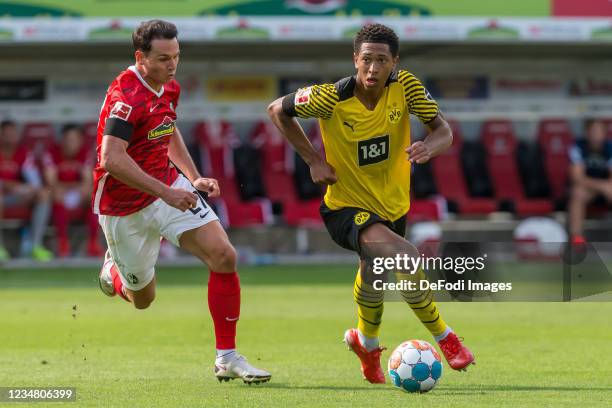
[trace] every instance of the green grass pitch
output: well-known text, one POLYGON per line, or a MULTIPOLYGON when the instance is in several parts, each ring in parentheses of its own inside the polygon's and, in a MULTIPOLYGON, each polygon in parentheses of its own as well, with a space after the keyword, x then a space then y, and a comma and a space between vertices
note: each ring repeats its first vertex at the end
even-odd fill
MULTIPOLYGON (((250 387, 238 381, 218 383, 212 373, 214 346, 212 324, 206 305, 206 273, 203 268, 159 269, 157 299, 148 310, 139 311, 117 298, 106 298, 97 288, 97 270, 91 269, 74 270, 0 271, 0 386, 76 386, 78 403, 54 403, 49 406, 88 407, 270 407, 393 407, 398 406, 421 407, 544 407, 609 406, 612 396, 612 303, 599 302, 551 303, 440 303, 443 317, 464 339, 476 355, 477 364, 464 373, 444 368, 441 383, 429 394, 405 394, 389 385, 376 386, 362 381, 357 358, 340 342, 345 329, 355 325, 355 308, 352 298, 352 281, 355 269, 350 266, 270 266, 242 268, 243 305, 238 337, 239 350, 255 364, 274 373, 271 383, 250 387)), ((405 304, 388 302, 386 307, 380 341, 391 349, 403 340, 415 338, 433 341, 405 304)), ((383 354, 385 366, 390 349, 383 354)))

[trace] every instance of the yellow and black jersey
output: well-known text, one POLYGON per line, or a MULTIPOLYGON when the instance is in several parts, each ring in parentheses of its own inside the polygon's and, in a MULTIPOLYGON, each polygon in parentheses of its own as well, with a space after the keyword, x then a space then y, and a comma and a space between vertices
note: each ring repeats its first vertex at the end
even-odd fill
POLYGON ((355 77, 345 78, 334 84, 311 85, 283 98, 283 109, 286 114, 303 118, 319 118, 327 160, 336 170, 338 182, 328 187, 324 202, 332 210, 348 207, 357 207, 373 212, 390 221, 398 219, 408 211, 410 204, 409 188, 411 167, 404 150, 411 144, 409 114, 415 114, 424 124, 432 121, 438 114, 438 106, 418 79, 409 72, 401 70, 392 74, 386 83, 384 91, 374 110, 367 109, 354 95, 355 77))

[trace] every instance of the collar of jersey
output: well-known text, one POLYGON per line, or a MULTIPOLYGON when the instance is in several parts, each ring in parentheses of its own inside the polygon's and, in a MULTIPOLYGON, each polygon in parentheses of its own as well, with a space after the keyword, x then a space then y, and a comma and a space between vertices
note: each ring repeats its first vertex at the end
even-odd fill
POLYGON ((164 87, 162 84, 161 90, 158 92, 153 89, 142 77, 139 72, 134 65, 127 67, 130 71, 134 72, 137 77, 143 85, 144 86, 158 97, 158 98, 162 96, 164 92, 164 87))

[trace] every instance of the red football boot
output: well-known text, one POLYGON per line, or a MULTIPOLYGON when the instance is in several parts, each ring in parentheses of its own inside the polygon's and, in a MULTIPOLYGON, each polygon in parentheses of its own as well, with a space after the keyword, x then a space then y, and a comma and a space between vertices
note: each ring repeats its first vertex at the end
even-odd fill
POLYGON ((379 347, 369 352, 360 342, 357 329, 348 329, 344 335, 344 341, 347 345, 359 358, 361 362, 361 370, 364 378, 371 383, 377 384, 386 382, 381 366, 380 362, 381 352, 387 348, 379 347))
POLYGON ((453 370, 461 370, 465 371, 467 366, 471 364, 475 364, 474 360, 474 356, 468 348, 462 344, 462 340, 457 337, 455 333, 451 332, 442 340, 438 342, 438 344, 448 363, 453 370))

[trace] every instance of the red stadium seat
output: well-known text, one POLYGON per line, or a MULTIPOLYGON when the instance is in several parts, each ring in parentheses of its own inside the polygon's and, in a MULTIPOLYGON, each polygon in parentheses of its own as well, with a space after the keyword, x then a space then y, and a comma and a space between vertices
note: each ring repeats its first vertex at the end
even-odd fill
POLYGON ((558 199, 565 198, 568 179, 568 173, 569 163, 568 150, 573 143, 573 137, 570 126, 567 120, 563 119, 546 119, 539 123, 537 140, 544 155, 544 163, 549 184, 550 185, 553 198, 558 199))
POLYGON ((198 144, 203 164, 202 172, 204 176, 214 178, 218 180, 222 191, 223 199, 231 201, 240 201, 238 189, 234 174, 232 152, 232 148, 237 144, 238 138, 233 128, 229 122, 223 121, 217 122, 201 122, 197 124, 194 129, 194 137, 198 144))
POLYGON ((286 223, 291 226, 311 226, 319 227, 323 225, 323 222, 320 216, 319 209, 321 203, 321 199, 312 199, 314 200, 285 202, 283 208, 283 215, 286 223))
POLYGON ((274 124, 269 121, 261 121, 256 123, 251 133, 250 140, 253 144, 260 152, 262 156, 262 167, 263 179, 267 196, 272 202, 281 203, 295 202, 298 198, 293 178, 293 156, 291 148, 274 124))
POLYGON ((199 122, 194 129, 194 138, 198 145, 203 163, 202 173, 206 177, 211 177, 218 180, 221 191, 221 198, 214 200, 221 220, 226 226, 241 227, 255 225, 268 224, 272 222, 270 201, 262 199, 246 202, 241 200, 235 176, 233 165, 233 149, 238 143, 238 137, 230 123, 225 121, 218 122, 199 122))
POLYGON ((495 197, 499 200, 508 200, 513 202, 517 214, 523 216, 548 214, 554 209, 550 200, 540 199, 530 199, 525 197, 524 190, 520 178, 516 158, 517 141, 511 121, 505 120, 491 120, 483 123, 481 135, 483 144, 487 153, 488 170, 495 190, 495 197))
POLYGON ((411 199, 410 209, 408 213, 408 219, 413 222, 420 221, 438 221, 444 219, 446 216, 446 201, 441 197, 428 199, 411 199))
POLYGON ((462 167, 460 154, 463 143, 463 137, 458 123, 454 121, 448 121, 453 131, 453 143, 451 147, 432 161, 432 170, 436 186, 438 192, 447 199, 456 203, 460 214, 487 214, 496 210, 497 206, 495 200, 487 198, 474 198, 470 197, 465 181, 464 174, 462 167))
POLYGON ((251 202, 233 201, 222 198, 215 200, 218 215, 225 227, 234 227, 236 228, 271 224, 273 220, 271 204, 268 199, 259 199, 251 202))
POLYGON ((12 207, 4 208, 2 214, 0 214, 0 219, 13 220, 21 220, 25 221, 30 220, 31 216, 31 209, 28 207, 19 206, 17 207, 12 207))

